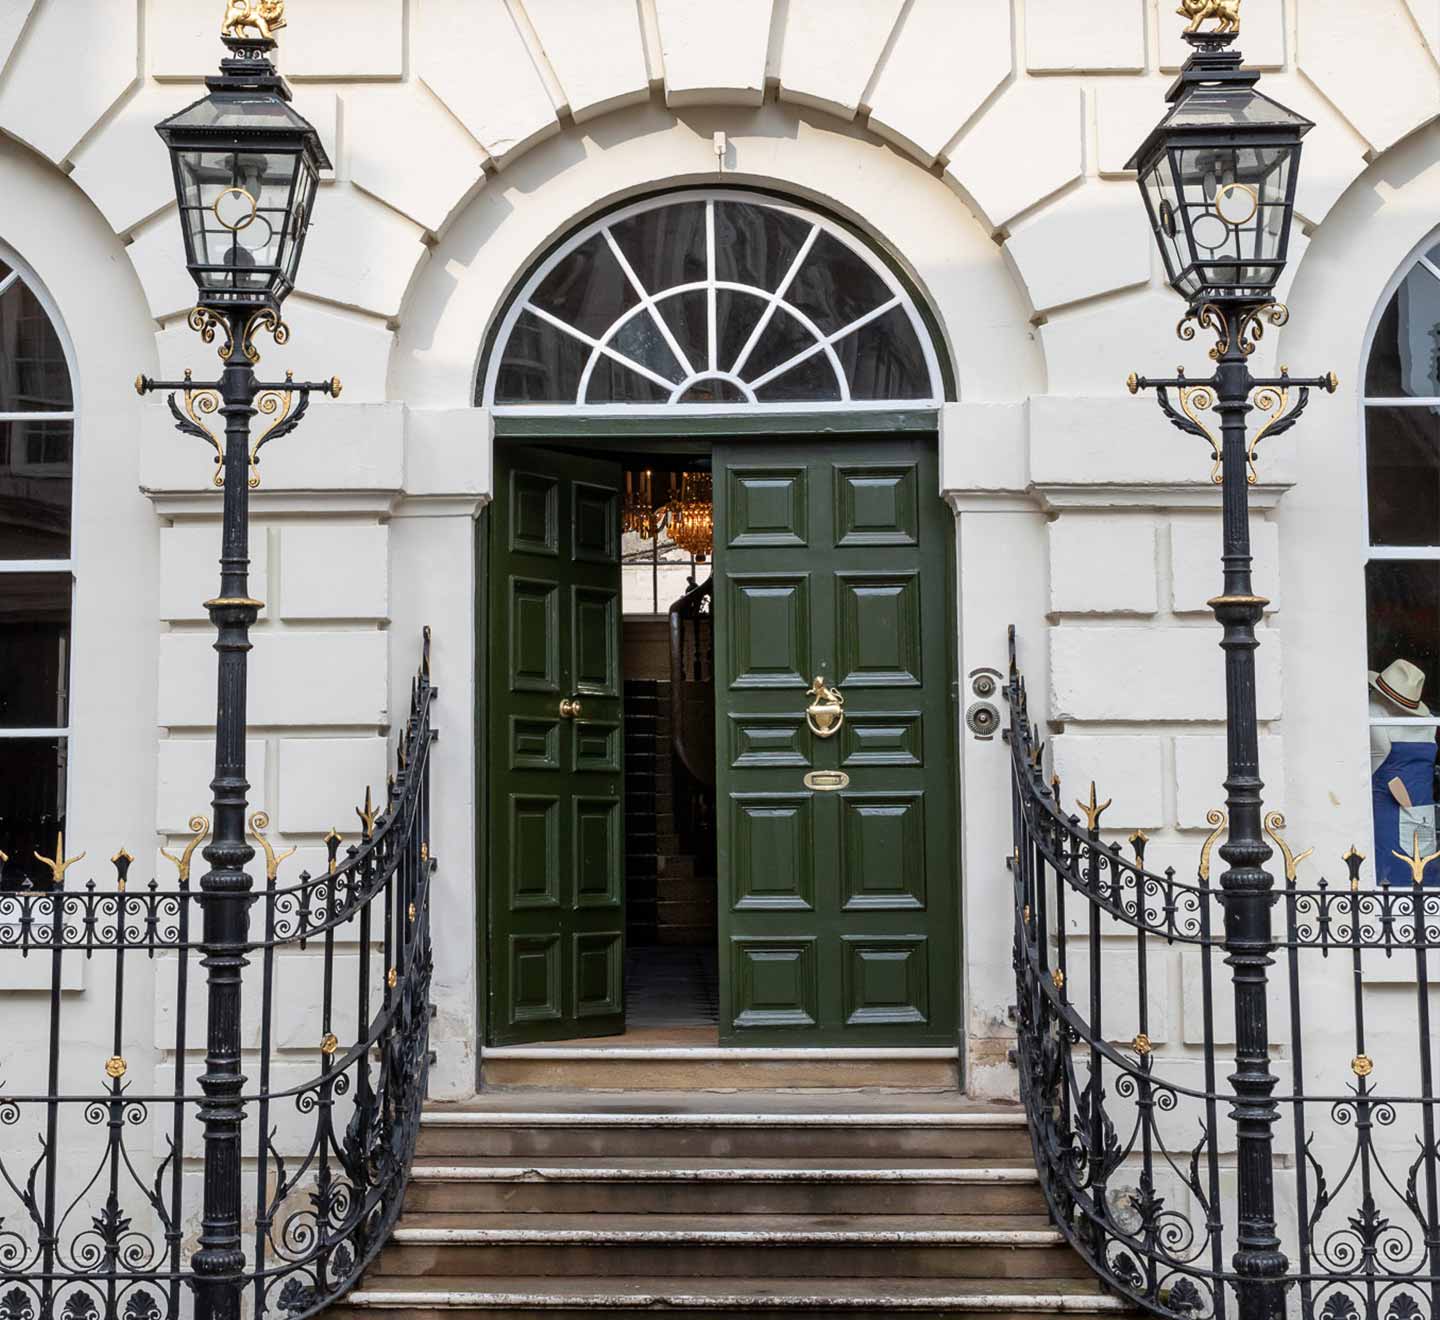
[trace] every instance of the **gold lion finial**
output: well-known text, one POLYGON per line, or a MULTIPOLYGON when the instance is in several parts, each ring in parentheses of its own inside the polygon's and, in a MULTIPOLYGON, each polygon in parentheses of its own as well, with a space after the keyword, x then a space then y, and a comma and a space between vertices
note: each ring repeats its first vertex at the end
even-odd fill
POLYGON ((277 31, 286 26, 285 11, 286 0, 227 0, 221 31, 222 38, 234 40, 260 40, 273 42, 277 31))
POLYGON ((1180 0, 1180 7, 1175 13, 1191 21, 1184 31, 1186 35, 1197 34, 1202 23, 1213 19, 1216 25, 1211 31, 1212 35, 1237 34, 1240 24, 1239 12, 1241 0, 1180 0))

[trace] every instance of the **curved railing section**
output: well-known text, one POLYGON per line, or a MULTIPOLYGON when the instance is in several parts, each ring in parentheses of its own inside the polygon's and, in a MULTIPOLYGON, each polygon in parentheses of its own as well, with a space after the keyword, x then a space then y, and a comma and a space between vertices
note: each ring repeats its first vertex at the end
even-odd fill
POLYGON ((1346 883, 1304 887, 1279 814, 1266 818, 1278 862, 1270 984, 1271 1066, 1277 1077, 1273 1183, 1285 1273, 1273 1300, 1253 1310, 1255 1283, 1235 1272, 1236 1134, 1227 1074, 1234 1068, 1234 1004, 1224 942, 1224 894, 1211 884, 1211 856, 1227 825, 1222 810, 1209 812, 1210 835, 1187 851, 1197 860, 1194 881, 1146 867, 1147 837, 1108 838, 1101 819, 1107 806, 1093 783, 1076 795, 1046 773, 1044 747, 1028 712, 1026 685, 1012 663, 1008 688, 1015 848, 1012 854, 1018 1069, 1041 1184, 1055 1223, 1112 1292, 1158 1315, 1178 1319, 1295 1314, 1313 1320, 1431 1320, 1440 1317, 1440 1155, 1437 1151, 1432 998, 1429 958, 1440 946, 1440 867, 1417 855, 1415 886, 1377 886, 1355 849, 1346 855, 1346 883))
MULTIPOLYGON (((0 957, 12 1009, 0 1048, 0 1320, 166 1320, 190 1314, 204 1170, 201 1125, 206 1098, 198 1082, 206 1050, 204 896, 191 880, 192 857, 210 827, 197 815, 187 847, 173 855, 175 888, 134 884, 129 854, 116 854, 114 881, 69 885, 58 849, 50 891, 0 895, 0 957)), ((263 812, 250 819, 266 878, 252 893, 242 1026, 244 1197, 232 1286, 250 1315, 305 1320, 346 1293, 384 1243, 400 1211, 417 1137, 428 1075, 431 971, 429 805, 432 688, 428 630, 392 777, 377 807, 367 788, 353 842, 330 830, 324 864, 284 886, 263 812)))

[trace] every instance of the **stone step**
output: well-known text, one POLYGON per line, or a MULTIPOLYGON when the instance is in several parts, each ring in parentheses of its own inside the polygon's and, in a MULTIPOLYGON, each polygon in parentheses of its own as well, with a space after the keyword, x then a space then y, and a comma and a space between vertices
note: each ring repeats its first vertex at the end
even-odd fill
POLYGON ((563 1278, 550 1275, 530 1278, 456 1277, 430 1280, 378 1278, 326 1313, 339 1320, 383 1310, 425 1320, 457 1320, 466 1314, 490 1320, 520 1320, 542 1315, 557 1320, 575 1320, 601 1312, 611 1320, 626 1320, 670 1311, 696 1317, 723 1315, 769 1320, 800 1315, 870 1320, 912 1314, 947 1320, 1031 1320, 1038 1315, 1126 1313, 1124 1303, 1100 1293, 1096 1283, 1077 1280, 1048 1281, 867 1279, 823 1278, 758 1280, 698 1278, 681 1282, 661 1279, 563 1278))
POLYGON ((966 1214, 1043 1215, 1046 1208, 1035 1169, 1027 1163, 1009 1166, 951 1161, 830 1161, 819 1164, 801 1161, 749 1161, 636 1159, 624 1162, 595 1159, 559 1162, 486 1160, 417 1163, 406 1200, 406 1212, 579 1214, 586 1213, 745 1215, 752 1214, 844 1214, 861 1204, 868 1215, 966 1214))
POLYGON ((684 1091, 602 1097, 582 1092, 483 1095, 465 1106, 433 1106, 422 1115, 418 1157, 425 1162, 479 1159, 568 1161, 574 1159, 751 1160, 916 1160, 1023 1161, 1032 1156, 1024 1115, 1018 1108, 982 1108, 957 1096, 859 1093, 840 1096, 742 1093, 731 1097, 684 1091))
POLYGON ((677 1278, 867 1278, 872 1277, 1000 1279, 1084 1278, 1090 1271, 1043 1215, 870 1216, 750 1215, 737 1223, 716 1223, 704 1216, 591 1214, 577 1215, 515 1215, 406 1215, 371 1269, 375 1276, 426 1276, 530 1274, 677 1278))
MULTIPOLYGON (((712 1091, 744 1090, 795 1091, 820 1089, 943 1092, 959 1091, 958 1052, 948 1048, 842 1049, 797 1050, 757 1048, 625 1048, 622 1035, 611 1044, 588 1046, 513 1046, 484 1049, 481 1060, 482 1088, 508 1089, 642 1091, 653 1088, 712 1091)), ((693 943, 703 934, 709 943, 713 935, 697 927, 685 941, 660 926, 656 939, 693 943)))
POLYGON ((694 878, 696 866, 694 857, 682 855, 665 855, 661 849, 657 859, 658 865, 658 872, 662 877, 685 880, 694 878))

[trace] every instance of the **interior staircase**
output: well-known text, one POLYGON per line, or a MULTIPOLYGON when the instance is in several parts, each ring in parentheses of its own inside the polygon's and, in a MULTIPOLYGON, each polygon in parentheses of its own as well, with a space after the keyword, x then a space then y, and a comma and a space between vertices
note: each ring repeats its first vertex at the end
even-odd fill
MULTIPOLYGON (((773 1317, 914 1315, 1019 1320, 1047 1314, 1121 1312, 1049 1224, 1019 1108, 978 1105, 954 1091, 850 1091, 835 1083, 869 1070, 860 1059, 836 1058, 828 1084, 815 1089, 633 1091, 517 1089, 486 1092, 465 1106, 433 1106, 425 1115, 414 1174, 400 1226, 359 1287, 330 1315, 376 1320, 375 1311, 420 1320, 495 1320, 656 1315, 773 1317)), ((901 1075, 919 1060, 895 1060, 901 1075)))

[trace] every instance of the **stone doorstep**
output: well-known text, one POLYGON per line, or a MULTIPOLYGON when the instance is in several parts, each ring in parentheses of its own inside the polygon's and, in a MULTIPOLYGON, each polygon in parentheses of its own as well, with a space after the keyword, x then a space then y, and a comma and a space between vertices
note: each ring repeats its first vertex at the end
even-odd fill
POLYGON ((1022 1284, 1008 1291, 988 1281, 970 1290, 959 1280, 942 1280, 930 1285, 917 1281, 804 1279, 787 1285, 787 1280, 764 1281, 742 1291, 733 1280, 714 1280, 714 1291, 706 1291, 705 1280, 688 1281, 681 1290, 663 1281, 638 1280, 627 1287, 623 1281, 607 1279, 558 1281, 549 1278, 532 1280, 494 1279, 487 1288, 360 1289, 345 1299, 345 1305, 373 1309, 438 1308, 587 1310, 591 1309, 730 1310, 753 1314, 758 1307, 773 1310, 851 1310, 877 1314, 894 1311, 1018 1312, 1039 1314, 1128 1312, 1130 1308, 1122 1300, 1094 1291, 1063 1290, 1053 1287, 1027 1292, 1034 1284, 1022 1284))
POLYGON ((523 1183, 618 1181, 669 1182, 696 1182, 897 1183, 1011 1184, 1038 1185, 1039 1173, 1032 1167, 957 1167, 935 1166, 899 1167, 804 1167, 772 1165, 704 1165, 669 1162, 663 1166, 613 1165, 550 1165, 532 1163, 490 1165, 418 1164, 412 1169, 411 1182, 500 1182, 523 1183))
POLYGON ((874 1113, 818 1113, 722 1111, 667 1113, 516 1110, 462 1110, 440 1113, 428 1109, 421 1115, 421 1126, 449 1128, 493 1127, 631 1127, 696 1128, 723 1127, 790 1128, 970 1128, 975 1129, 1026 1128, 1024 1113, 990 1112, 874 1113))
POLYGON ((735 1246, 972 1247, 1045 1248, 1065 1245, 1064 1235, 1054 1228, 1010 1228, 784 1227, 717 1228, 707 1227, 562 1227, 554 1226, 470 1227, 466 1226, 398 1227, 391 1232, 390 1243, 397 1247, 412 1246, 735 1246))

